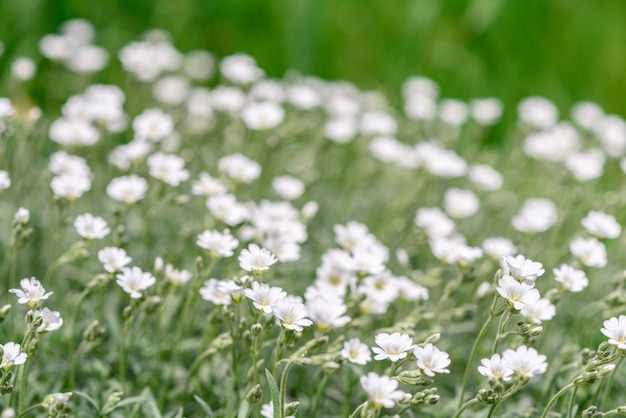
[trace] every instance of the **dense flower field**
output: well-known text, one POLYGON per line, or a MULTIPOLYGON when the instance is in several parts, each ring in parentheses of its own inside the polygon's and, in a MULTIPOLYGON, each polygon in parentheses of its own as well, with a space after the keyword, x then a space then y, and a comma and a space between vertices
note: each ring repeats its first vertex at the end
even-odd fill
POLYGON ((94 29, 87 21, 75 20, 39 40, 39 51, 13 61, 0 106, 0 246, 1 266, 0 417, 381 417, 600 417, 626 414, 626 376, 620 364, 626 353, 626 308, 623 224, 625 220, 626 122, 619 116, 606 114, 599 104, 582 101, 565 113, 544 97, 529 97, 510 110, 494 97, 466 101, 441 98, 435 81, 413 76, 402 85, 403 109, 394 110, 381 93, 289 72, 280 80, 267 78, 252 57, 241 53, 218 59, 208 51, 179 51, 165 32, 152 31, 118 51, 106 51, 94 42, 94 29), (40 109, 27 92, 32 78, 45 78, 64 103, 53 109, 40 109), (482 140, 506 111, 517 112, 518 120, 499 147, 487 146, 482 140), (110 66, 121 72, 117 85, 95 83, 98 72, 110 66))

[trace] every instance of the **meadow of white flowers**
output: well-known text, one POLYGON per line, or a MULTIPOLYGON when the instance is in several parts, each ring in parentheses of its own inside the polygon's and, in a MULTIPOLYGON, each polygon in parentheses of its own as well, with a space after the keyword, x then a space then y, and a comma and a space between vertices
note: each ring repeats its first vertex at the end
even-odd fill
POLYGON ((30 56, 13 59, 0 102, 0 297, 0 417, 267 417, 603 417, 626 414, 626 374, 620 364, 626 354, 625 244, 621 226, 626 220, 626 121, 591 102, 579 102, 565 115, 548 99, 531 96, 509 110, 495 97, 465 101, 441 98, 436 82, 415 76, 402 85, 403 110, 394 110, 381 93, 289 72, 283 79, 268 79, 250 55, 236 54, 218 59, 207 51, 180 52, 164 32, 154 31, 114 52, 97 46, 95 29, 85 20, 72 20, 55 33, 44 36, 30 56), (50 91, 63 91, 62 106, 41 110, 27 92, 34 77, 46 78, 50 91), (486 146, 483 140, 505 112, 519 116, 498 146, 486 146), (98 84, 98 73, 110 67, 120 72, 117 84, 98 84))

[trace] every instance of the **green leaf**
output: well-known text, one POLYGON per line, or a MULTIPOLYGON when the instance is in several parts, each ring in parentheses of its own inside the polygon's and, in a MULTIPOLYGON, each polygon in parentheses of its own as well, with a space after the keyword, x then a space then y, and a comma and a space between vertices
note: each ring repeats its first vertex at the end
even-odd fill
POLYGON ((100 415, 100 408, 95 400, 87 394, 83 392, 79 391, 73 391, 72 393, 87 400, 89 404, 93 406, 100 415))
POLYGON ((274 413, 273 418, 282 418, 282 413, 280 405, 279 394, 279 390, 275 380, 269 370, 265 369, 266 378, 267 378, 270 389, 271 394, 274 413))
POLYGON ((211 418, 215 416, 214 413, 210 407, 203 399, 196 395, 194 395, 194 399, 198 402, 204 411, 207 415, 207 417, 211 418))
POLYGON ((184 418, 183 413, 183 408, 181 407, 177 412, 175 411, 170 415, 168 415, 168 418, 170 417, 173 418, 184 418))
POLYGON ((152 392, 149 388, 145 388, 142 392, 142 396, 145 400, 150 412, 150 416, 156 418, 162 418, 162 415, 159 410, 156 401, 152 392))
POLYGON ((237 418, 247 418, 250 412, 250 404, 244 399, 240 406, 238 413, 237 418))

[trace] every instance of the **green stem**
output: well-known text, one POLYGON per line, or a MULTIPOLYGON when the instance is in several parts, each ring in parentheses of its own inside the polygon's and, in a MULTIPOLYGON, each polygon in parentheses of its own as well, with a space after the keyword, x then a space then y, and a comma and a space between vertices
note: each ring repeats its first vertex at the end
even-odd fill
POLYGON ((281 418, 285 418, 285 402, 287 386, 288 374, 290 370, 293 365, 293 361, 288 361, 286 365, 284 366, 281 378, 280 389, 280 403, 279 401, 280 409, 280 414, 281 418))
POLYGON ((358 406, 357 409, 348 417, 351 418, 356 418, 361 411, 367 406, 368 402, 369 401, 367 401, 358 406))
POLYGON ((554 404, 558 399, 558 398, 564 394, 570 389, 574 387, 574 383, 570 382, 569 384, 564 387, 551 398, 544 410, 540 418, 544 418, 547 417, 549 411, 554 404))
POLYGON ((20 413, 17 417, 18 418, 24 417, 28 415, 27 414, 41 407, 43 407, 43 405, 42 403, 38 403, 38 404, 33 405, 28 408, 20 413))
POLYGON ((615 376, 617 370, 619 366, 623 359, 621 356, 610 375, 605 388, 604 390, 604 394, 600 406, 600 410, 603 410, 608 400, 611 390, 615 376))
POLYGON ((494 403, 490 408, 488 413, 487 418, 491 418, 498 404, 499 403, 494 403))
POLYGON ((497 334, 494 340, 494 342, 491 353, 493 354, 497 352, 500 340, 504 337, 504 329, 506 326, 511 317, 510 311, 507 311, 505 314, 500 317, 497 334))
POLYGON ((132 312, 124 323, 120 344, 119 369, 119 376, 122 387, 124 391, 127 391, 126 384, 126 347, 126 342, 128 334, 132 320, 132 312))
POLYGON ((472 369, 472 366, 478 353, 479 346, 483 339, 490 324, 495 317, 491 311, 487 321, 483 325, 479 332, 473 345, 468 363, 466 367, 462 382, 460 397, 458 407, 459 409, 463 404, 464 396, 470 373, 472 369))
POLYGON ((311 416, 316 417, 318 416, 318 412, 321 402, 322 395, 327 382, 330 376, 330 372, 324 372, 324 376, 318 386, 314 399, 313 404, 313 408, 311 416))
POLYGON ((32 359, 28 359, 30 360, 26 362, 21 370, 20 377, 19 393, 18 402, 18 411, 23 411, 25 407, 28 378, 29 367, 32 359))
POLYGON ((574 390, 571 395, 567 411, 567 418, 568 418, 572 417, 572 413, 576 397, 577 391, 578 391, 578 387, 577 385, 574 389, 574 390))
POLYGON ((69 380, 69 386, 70 390, 75 388, 76 377, 77 371, 78 363, 83 353, 85 345, 84 339, 79 345, 73 355, 71 364, 69 380))
POLYGON ((479 401, 475 398, 472 398, 466 402, 458 409, 453 418, 459 418, 464 410, 468 408, 470 406, 478 402, 479 401))

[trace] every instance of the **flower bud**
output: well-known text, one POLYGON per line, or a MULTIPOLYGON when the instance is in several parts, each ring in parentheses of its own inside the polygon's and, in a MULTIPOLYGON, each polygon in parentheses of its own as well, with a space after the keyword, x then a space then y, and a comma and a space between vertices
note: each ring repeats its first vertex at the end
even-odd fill
POLYGON ((0 308, 0 323, 4 321, 7 316, 11 306, 10 304, 7 304, 0 308))
POLYGON ((251 331, 253 335, 260 335, 263 331, 263 327, 261 323, 256 323, 251 326, 251 331))
POLYGON ((424 340, 424 344, 426 344, 430 343, 434 345, 435 344, 438 342, 439 342, 441 335, 440 333, 436 333, 427 337, 425 341, 424 340))
POLYGON ((250 404, 254 404, 260 402, 262 398, 263 394, 263 392, 260 384, 258 384, 250 390, 246 395, 245 397, 246 401, 250 404))
POLYGON ((578 386, 586 384, 591 384, 599 380, 600 378, 600 373, 596 370, 592 370, 594 371, 587 371, 576 377, 573 381, 574 385, 578 386))
POLYGON ((489 389, 481 389, 476 396, 476 399, 480 402, 486 404, 494 404, 498 402, 500 398, 500 395, 489 389))
POLYGON ((300 403, 300 402, 295 401, 297 402, 292 402, 286 405, 285 408, 285 416, 295 416, 297 412, 298 407, 300 403))

